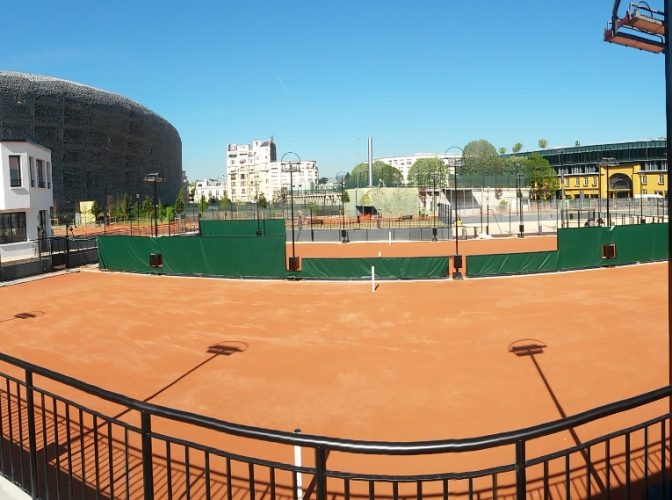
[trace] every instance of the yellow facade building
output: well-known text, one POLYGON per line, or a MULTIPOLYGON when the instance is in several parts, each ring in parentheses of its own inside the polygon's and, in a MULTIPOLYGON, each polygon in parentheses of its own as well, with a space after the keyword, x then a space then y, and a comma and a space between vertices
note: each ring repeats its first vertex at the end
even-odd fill
POLYGON ((637 198, 641 196, 654 198, 666 196, 668 188, 667 181, 667 172, 659 170, 644 170, 640 164, 599 165, 598 172, 571 174, 560 174, 561 180, 561 187, 565 199, 594 198, 637 198))

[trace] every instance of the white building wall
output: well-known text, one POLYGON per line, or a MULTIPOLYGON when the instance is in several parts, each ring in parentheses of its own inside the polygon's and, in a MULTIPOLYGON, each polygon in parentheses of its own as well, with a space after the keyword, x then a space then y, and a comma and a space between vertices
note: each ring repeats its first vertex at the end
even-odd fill
POLYGON ((201 197, 205 198, 206 202, 212 197, 216 198, 220 200, 227 196, 227 189, 225 181, 218 179, 205 179, 202 181, 196 181, 194 192, 194 203, 200 203, 201 197))
POLYGON ((7 243, 0 235, 0 258, 6 260, 31 257, 36 247, 35 241, 42 237, 50 237, 52 233, 51 228, 50 212, 53 206, 53 193, 51 157, 51 150, 27 141, 0 141, 0 215, 7 218, 9 214, 20 213, 25 214, 25 240, 7 243), (12 187, 10 172, 10 157, 18 157, 20 166, 20 184, 12 187), (45 215, 40 222, 40 210, 45 215))
POLYGON ((273 161, 275 156, 275 145, 272 139, 267 141, 255 140, 250 144, 227 144, 227 171, 226 175, 229 198, 233 201, 254 202, 261 193, 269 201, 280 199, 284 188, 288 193, 290 190, 290 176, 295 194, 314 189, 318 182, 319 172, 316 162, 312 160, 302 160, 298 170, 291 173, 282 171, 282 167, 279 161, 273 161))
POLYGON ((455 163, 460 159, 460 155, 448 155, 433 153, 419 153, 409 156, 392 156, 377 158, 376 161, 381 161, 390 165, 398 169, 402 173, 404 184, 407 185, 413 181, 407 177, 412 166, 418 159, 435 158, 441 158, 448 167, 448 173, 452 174, 455 163))

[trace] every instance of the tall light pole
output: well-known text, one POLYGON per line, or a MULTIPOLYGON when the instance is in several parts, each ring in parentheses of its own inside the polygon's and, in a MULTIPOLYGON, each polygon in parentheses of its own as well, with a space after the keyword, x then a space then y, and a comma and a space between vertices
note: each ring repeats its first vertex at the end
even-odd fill
POLYGON ((256 213, 257 227, 256 236, 261 236, 260 224, 259 213, 259 202, 258 181, 258 175, 255 179, 255 195, 256 213))
POLYGON ((520 163, 516 163, 516 194, 518 202, 519 222, 519 232, 518 237, 523 238, 524 236, 523 208, 522 195, 521 184, 522 186, 522 178, 523 174, 519 171, 520 167, 520 163))
POLYGON ((345 218, 345 183, 346 173, 342 171, 337 173, 336 179, 340 182, 341 188, 341 228, 340 232, 341 238, 341 243, 348 243, 349 241, 347 235, 346 223, 345 218))
POLYGON ((436 212, 436 177, 438 173, 435 170, 432 174, 433 184, 433 216, 432 241, 437 242, 437 235, 436 212))
MULTIPOLYGON (((610 213, 610 191, 609 168, 610 166, 614 166, 618 164, 614 158, 604 158, 599 162, 600 178, 601 181, 601 173, 602 167, 606 167, 606 208, 607 226, 611 226, 610 213)), ((601 187, 600 190, 601 193, 601 187)))
POLYGON ((301 161, 299 155, 293 152, 286 152, 281 158, 281 168, 283 172, 290 172, 290 196, 291 218, 292 249, 292 256, 289 263, 289 271, 298 271, 298 263, 295 252, 295 239, 294 216, 293 191, 293 171, 300 171, 301 161), (296 156, 296 160, 284 162, 284 158, 289 155, 296 156))
MULTIPOLYGON (((666 125, 666 135, 667 171, 668 188, 666 196, 669 207, 672 196, 669 187, 669 180, 670 162, 672 162, 672 37, 670 33, 672 26, 671 18, 672 14, 672 0, 664 0, 664 12, 652 11, 649 7, 647 28, 636 33, 627 33, 627 28, 632 26, 642 14, 635 11, 634 15, 622 19, 618 19, 618 10, 621 0, 615 0, 612 12, 611 25, 605 33, 605 40, 612 42, 635 47, 652 52, 665 54, 666 125), (649 37, 642 37, 645 32, 649 37), (625 31, 620 29, 626 27, 625 31)), ((672 315, 668 315, 668 384, 672 385, 672 315)), ((668 267, 668 292, 672 270, 668 267)), ((668 408, 672 412, 672 396, 668 403, 668 408)), ((637 7, 642 7, 645 2, 641 2, 637 7)))
POLYGON ((462 265, 462 257, 459 252, 459 244, 458 221, 459 217, 458 213, 457 188, 457 166, 463 166, 464 162, 464 150, 458 146, 451 146, 444 151, 444 157, 447 157, 447 154, 450 149, 459 149, 461 153, 460 159, 456 159, 453 169, 454 177, 453 197, 455 206, 454 205, 455 221, 454 225, 455 227, 455 244, 456 252, 453 261, 454 272, 452 278, 458 280, 463 278, 461 271, 462 265))
POLYGON ((153 183, 153 204, 154 226, 154 237, 158 237, 158 225, 157 202, 157 185, 165 180, 162 176, 160 172, 147 174, 144 178, 144 182, 153 183))

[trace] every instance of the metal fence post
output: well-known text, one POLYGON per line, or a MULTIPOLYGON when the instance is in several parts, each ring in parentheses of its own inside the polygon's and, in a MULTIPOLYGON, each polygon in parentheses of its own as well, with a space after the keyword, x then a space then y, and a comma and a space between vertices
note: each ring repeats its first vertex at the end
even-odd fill
POLYGON ((144 487, 144 496, 145 500, 152 500, 154 491, 153 488, 153 459, 151 433, 151 414, 144 409, 141 413, 142 450, 143 479, 144 487))
POLYGON ((526 480, 525 457, 525 443, 522 439, 517 441, 515 446, 516 460, 515 469, 516 467, 516 500, 526 500, 526 480))
POLYGON ((318 446, 315 450, 315 472, 316 494, 317 500, 326 500, 327 496, 326 481, 326 449, 318 446))
POLYGON ((31 487, 31 494, 33 499, 38 498, 38 477, 36 451, 36 438, 35 419, 33 393, 33 372, 27 369, 25 371, 26 397, 26 407, 28 422, 29 452, 30 477, 31 487))

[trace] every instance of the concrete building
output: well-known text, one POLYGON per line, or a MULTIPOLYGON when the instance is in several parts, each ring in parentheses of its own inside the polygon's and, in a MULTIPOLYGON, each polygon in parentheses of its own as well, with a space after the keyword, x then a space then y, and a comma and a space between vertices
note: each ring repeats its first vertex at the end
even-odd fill
POLYGON ((204 179, 203 181, 195 181, 193 202, 199 204, 202 197, 207 201, 211 198, 215 198, 219 200, 224 198, 227 194, 226 181, 219 179, 204 179))
POLYGON ((455 165, 460 158, 460 154, 451 154, 447 155, 435 153, 416 153, 415 155, 407 156, 391 156, 376 158, 375 161, 381 161, 398 169, 401 173, 403 177, 404 185, 412 184, 413 179, 409 179, 409 172, 414 163, 419 159, 436 158, 442 158, 448 169, 448 173, 452 173, 455 165))
MULTIPOLYGON (((298 195, 313 191, 317 185, 319 177, 319 171, 314 160, 301 160, 299 166, 291 173, 287 170, 287 166, 283 167, 277 157, 276 146, 272 138, 266 141, 255 140, 250 144, 227 144, 227 168, 226 177, 228 196, 234 202, 254 202, 261 193, 268 201, 285 199, 290 191, 290 178, 293 185, 294 194, 298 195)), ((295 156, 291 155, 285 161, 298 161, 295 156)))
MULTIPOLYGON (((668 190, 667 176, 668 166, 666 155, 666 139, 639 141, 583 146, 561 147, 535 151, 548 160, 556 171, 560 181, 559 197, 563 195, 565 199, 610 198, 666 197, 668 190)), ((527 155, 533 152, 526 152, 519 155, 527 155)))
POLYGON ((0 225, 0 257, 3 261, 34 257, 37 247, 36 240, 51 236, 50 212, 53 206, 53 177, 51 150, 28 141, 10 141, 0 140, 0 225))
POLYGON ((54 210, 72 217, 79 207, 79 202, 96 200, 104 210, 110 198, 118 198, 124 194, 134 200, 137 194, 152 196, 152 186, 142 181, 145 174, 159 171, 165 179, 158 187, 158 195, 164 204, 173 204, 182 183, 182 147, 179 135, 175 128, 158 114, 123 96, 77 83, 38 75, 0 71, 0 140, 28 140, 50 149, 52 154, 54 210))

